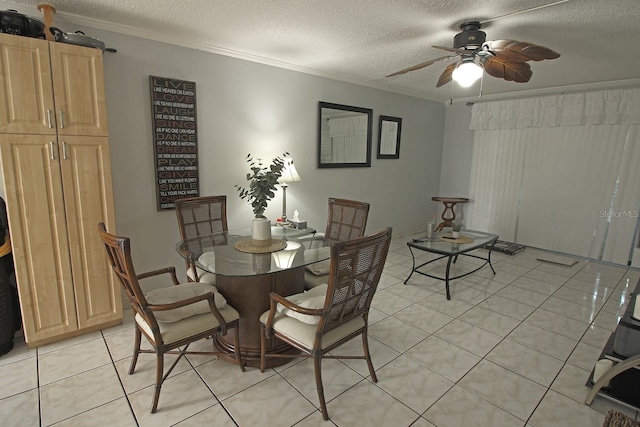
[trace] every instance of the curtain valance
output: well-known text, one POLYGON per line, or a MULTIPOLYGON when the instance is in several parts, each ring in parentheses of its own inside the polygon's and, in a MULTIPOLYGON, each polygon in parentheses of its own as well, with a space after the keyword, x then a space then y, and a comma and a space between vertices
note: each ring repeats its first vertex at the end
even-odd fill
POLYGON ((516 129, 534 127, 577 126, 588 125, 615 124, 640 124, 640 88, 631 88, 582 93, 553 95, 533 98, 476 103, 473 105, 470 129, 477 130, 516 129))

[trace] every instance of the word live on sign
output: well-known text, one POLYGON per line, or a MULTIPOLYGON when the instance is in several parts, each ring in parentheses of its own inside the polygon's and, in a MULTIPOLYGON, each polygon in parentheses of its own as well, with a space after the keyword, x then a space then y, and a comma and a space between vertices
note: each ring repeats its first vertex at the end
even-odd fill
POLYGON ((186 81, 154 76, 150 76, 152 119, 156 172, 156 181, 158 210, 175 208, 175 199, 199 196, 198 153, 197 132, 196 97, 195 82, 186 81))

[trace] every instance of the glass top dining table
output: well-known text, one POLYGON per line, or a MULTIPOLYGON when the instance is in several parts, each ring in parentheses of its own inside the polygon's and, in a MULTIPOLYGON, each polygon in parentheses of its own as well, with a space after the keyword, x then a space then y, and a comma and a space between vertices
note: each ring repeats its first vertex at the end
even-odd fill
POLYGON ((299 229, 280 226, 272 226, 272 238, 284 241, 286 245, 283 249, 262 253, 254 253, 244 252, 236 248, 236 243, 246 239, 251 235, 251 228, 234 230, 195 237, 179 242, 176 246, 176 250, 183 258, 194 261, 196 266, 210 273, 226 276, 252 276, 272 273, 304 266, 325 260, 330 259, 330 243, 325 239, 319 236, 315 236, 316 230, 311 228, 299 229))
MULTIPOLYGON (((260 367, 261 332, 259 318, 270 306, 270 292, 285 296, 303 292, 305 283, 304 274, 306 265, 330 259, 331 255, 330 241, 319 235, 315 235, 315 229, 299 229, 277 226, 272 228, 272 239, 280 240, 279 245, 272 245, 283 249, 258 253, 245 252, 237 248, 238 243, 250 238, 251 232, 250 228, 200 236, 179 242, 176 246, 177 251, 189 262, 193 261, 197 267, 215 275, 216 288, 239 313, 239 343, 235 342, 231 334, 213 337, 214 346, 225 354, 222 359, 235 364, 234 348, 239 345, 245 366, 260 367)), ((287 354, 298 350, 275 338, 267 343, 268 352, 287 354)), ((267 361, 267 368, 279 366, 291 360, 286 358, 272 358, 267 361)))

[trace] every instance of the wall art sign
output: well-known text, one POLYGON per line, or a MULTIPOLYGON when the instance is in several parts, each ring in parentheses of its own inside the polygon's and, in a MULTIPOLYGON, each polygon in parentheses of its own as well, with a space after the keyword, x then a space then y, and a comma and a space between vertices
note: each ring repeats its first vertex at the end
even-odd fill
POLYGON ((150 76, 151 101, 152 113, 152 128, 154 144, 156 175, 157 205, 158 210, 175 209, 174 199, 199 196, 198 151, 196 101, 196 86, 195 82, 186 81, 154 76, 150 76))

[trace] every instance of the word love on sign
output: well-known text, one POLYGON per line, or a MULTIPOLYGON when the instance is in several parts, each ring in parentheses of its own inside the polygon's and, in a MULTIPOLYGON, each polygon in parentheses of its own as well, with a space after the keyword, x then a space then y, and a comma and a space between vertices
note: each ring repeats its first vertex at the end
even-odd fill
POLYGON ((181 198, 199 196, 198 159, 196 102, 195 82, 191 82, 154 76, 150 76, 151 101, 152 109, 152 125, 154 144, 156 175, 157 201, 158 210, 171 209, 175 208, 174 200, 181 198))

